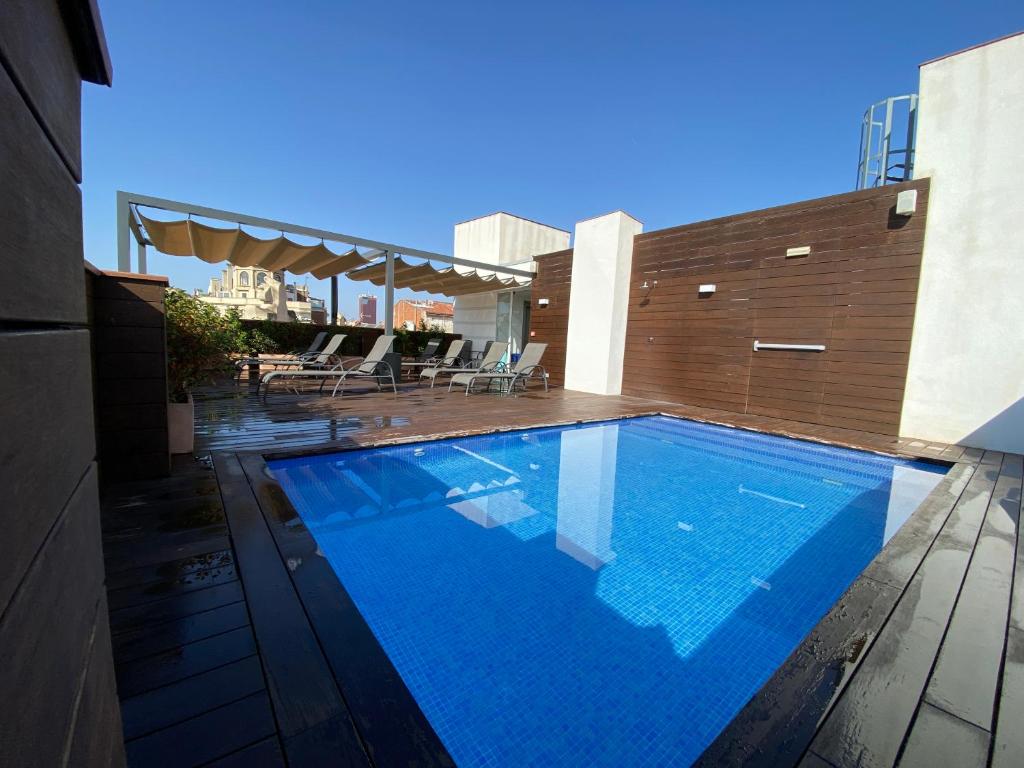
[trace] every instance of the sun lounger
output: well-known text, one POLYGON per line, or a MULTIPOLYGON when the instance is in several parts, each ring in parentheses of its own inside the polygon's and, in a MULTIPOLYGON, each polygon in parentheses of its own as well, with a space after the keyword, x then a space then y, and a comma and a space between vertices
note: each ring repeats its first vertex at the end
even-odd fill
POLYGON ((306 351, 286 356, 260 358, 259 356, 241 358, 235 362, 239 378, 242 370, 249 365, 295 366, 303 362, 314 362, 321 356, 325 354, 329 355, 334 353, 341 342, 339 339, 331 348, 332 342, 339 338, 343 340, 346 334, 336 334, 328 341, 328 345, 322 352, 318 352, 323 339, 327 336, 327 332, 319 332, 310 346, 306 351))
POLYGON ((321 379, 320 392, 330 380, 338 380, 331 395, 336 395, 344 382, 350 379, 375 379, 379 390, 383 381, 390 380, 393 390, 397 393, 394 372, 390 364, 384 360, 384 356, 390 351, 396 337, 392 335, 383 335, 378 337, 371 351, 365 358, 344 360, 332 366, 312 369, 272 371, 263 376, 264 396, 266 396, 271 382, 278 379, 289 380, 321 379))
POLYGON ((486 356, 478 364, 467 366, 456 363, 449 365, 445 364, 424 369, 420 373, 420 380, 429 379, 433 388, 439 376, 451 376, 461 373, 475 371, 493 371, 503 366, 501 362, 508 348, 507 342, 495 342, 490 344, 486 356))
POLYGON ((535 377, 541 378, 546 392, 548 387, 546 370, 539 364, 548 345, 544 343, 528 343, 517 362, 500 370, 483 370, 472 372, 461 372, 453 375, 449 385, 449 392, 454 384, 466 387, 467 397, 475 383, 484 382, 489 386, 496 382, 500 385, 502 393, 512 393, 519 384, 525 387, 528 380, 535 377))
POLYGON ((436 356, 424 361, 403 361, 402 366, 413 371, 431 368, 446 367, 459 367, 462 362, 462 353, 466 342, 462 340, 458 339, 452 341, 444 356, 436 356))

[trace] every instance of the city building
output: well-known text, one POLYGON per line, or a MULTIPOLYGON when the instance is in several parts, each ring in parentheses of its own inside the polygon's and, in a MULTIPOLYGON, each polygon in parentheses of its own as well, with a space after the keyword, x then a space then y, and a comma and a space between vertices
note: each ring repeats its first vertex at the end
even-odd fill
POLYGON ((444 302, 429 300, 417 300, 403 299, 395 302, 394 315, 394 327, 410 330, 425 327, 429 330, 447 333, 454 333, 454 322, 455 304, 451 302, 444 302))
POLYGON ((291 283, 284 286, 285 292, 287 318, 279 314, 279 292, 284 273, 270 271, 256 267, 244 267, 229 265, 221 271, 221 277, 211 278, 206 292, 196 291, 196 296, 201 300, 215 306, 223 313, 234 308, 244 320, 294 320, 305 323, 327 323, 327 312, 324 300, 310 296, 308 286, 291 283))
POLYGON ((358 323, 364 325, 375 326, 377 323, 377 297, 369 294, 360 294, 358 298, 357 313, 358 323))

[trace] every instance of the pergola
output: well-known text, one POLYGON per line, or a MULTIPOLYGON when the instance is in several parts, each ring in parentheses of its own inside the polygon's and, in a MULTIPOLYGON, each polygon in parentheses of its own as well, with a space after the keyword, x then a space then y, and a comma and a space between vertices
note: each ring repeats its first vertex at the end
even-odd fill
POLYGON ((527 286, 534 275, 530 271, 480 262, 327 230, 322 230, 254 216, 130 192, 117 191, 118 270, 132 272, 130 242, 133 237, 137 244, 137 272, 145 274, 147 270, 146 248, 151 245, 164 254, 178 256, 193 256, 212 264, 226 262, 238 266, 256 266, 272 271, 286 271, 296 275, 309 274, 318 279, 331 278, 331 324, 335 324, 338 311, 338 276, 343 274, 354 281, 366 280, 385 288, 385 332, 393 333, 394 291, 396 287, 450 295, 463 295, 527 286), (143 215, 139 208, 148 208, 184 214, 185 218, 168 222, 143 215), (279 237, 259 238, 243 230, 242 225, 281 232, 279 237), (214 227, 193 220, 192 216, 232 223, 234 227, 214 227), (288 234, 321 239, 319 244, 305 245, 289 239, 288 234), (349 246, 339 253, 327 247, 327 241, 349 246), (409 257, 426 260, 419 264, 408 261, 409 257), (446 266, 437 269, 430 262, 440 262, 446 266))

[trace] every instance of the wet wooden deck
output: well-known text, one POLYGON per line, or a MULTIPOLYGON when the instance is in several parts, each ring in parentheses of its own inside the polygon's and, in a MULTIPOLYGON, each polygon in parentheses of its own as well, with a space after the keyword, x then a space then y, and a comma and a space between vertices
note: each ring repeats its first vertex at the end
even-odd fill
MULTIPOLYGON (((441 390, 406 388, 397 395, 358 392, 339 399, 273 393, 265 402, 243 384, 209 388, 197 397, 197 450, 200 460, 178 461, 171 479, 109 488, 104 501, 104 531, 112 628, 130 765, 306 765, 322 750, 352 765, 390 765, 366 728, 375 703, 341 682, 311 695, 309 685, 343 664, 305 618, 310 608, 282 566, 283 541, 274 541, 247 492, 258 482, 229 468, 258 462, 258 454, 328 450, 405 440, 662 412, 746 428, 956 463, 947 478, 862 577, 702 757, 704 765, 1015 765, 1024 763, 1024 738, 1014 724, 1024 702, 1024 571, 1019 541, 1022 457, 991 452, 621 397, 599 397, 559 390, 511 398, 453 395, 441 390), (208 459, 215 453, 222 481, 219 486, 208 459), (313 698, 322 703, 324 714, 311 715, 313 698), (291 614, 298 633, 281 624, 291 614)), ((446 754, 418 752, 420 764, 445 764, 446 754)))

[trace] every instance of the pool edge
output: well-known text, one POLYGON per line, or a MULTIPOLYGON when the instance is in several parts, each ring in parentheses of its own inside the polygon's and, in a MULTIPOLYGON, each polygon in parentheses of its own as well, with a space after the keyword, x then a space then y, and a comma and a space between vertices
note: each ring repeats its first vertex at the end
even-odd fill
MULTIPOLYGON (((267 466, 267 461, 483 435, 617 421, 637 417, 662 416, 854 450, 894 458, 915 460, 949 467, 946 475, 796 648, 699 757, 694 765, 749 764, 780 765, 797 763, 804 756, 820 722, 824 720, 892 612, 959 497, 956 488, 963 489, 981 457, 970 450, 956 462, 910 452, 890 453, 842 443, 652 410, 613 418, 577 419, 559 422, 383 439, 340 448, 336 446, 284 451, 231 452, 241 465, 282 562, 299 552, 315 553, 317 544, 267 466)), ((354 628, 374 639, 364 650, 387 661, 384 682, 393 690, 397 684, 429 730, 411 740, 438 761, 424 764, 451 765, 451 759, 344 588, 324 558, 319 559, 331 578, 318 575, 317 602, 330 593, 335 603, 352 605, 354 628)), ((294 579, 301 566, 289 567, 293 587, 309 620, 323 606, 308 605, 294 579)), ((317 634, 318 643, 328 652, 342 640, 317 634)), ((334 649, 333 656, 345 656, 350 649, 334 649)), ((345 681, 335 672, 339 687, 345 691, 345 681)), ((352 712, 357 722, 363 713, 352 712)))

